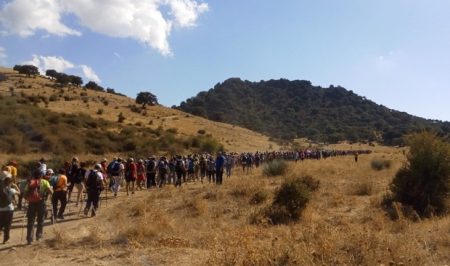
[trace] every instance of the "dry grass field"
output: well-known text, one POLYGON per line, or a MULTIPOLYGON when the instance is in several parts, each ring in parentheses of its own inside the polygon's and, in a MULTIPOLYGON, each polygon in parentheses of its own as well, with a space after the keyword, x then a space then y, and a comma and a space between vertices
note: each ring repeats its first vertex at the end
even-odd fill
POLYGON ((129 198, 122 193, 116 199, 103 200, 100 214, 95 218, 80 218, 73 204, 65 222, 45 227, 45 240, 31 246, 20 246, 20 212, 16 212, 17 218, 11 244, 0 248, 0 265, 7 265, 78 265, 82 264, 89 265, 450 265, 450 218, 440 217, 413 222, 403 217, 396 221, 391 220, 379 205, 390 181, 405 160, 402 150, 393 148, 381 148, 369 155, 361 155, 357 164, 351 156, 289 163, 289 171, 285 177, 263 177, 261 168, 253 170, 251 174, 243 174, 241 169, 234 169, 234 176, 225 179, 222 187, 207 183, 188 183, 179 190, 170 185, 158 190, 140 191, 129 198), (314 192, 299 222, 286 225, 253 224, 252 219, 258 211, 271 203, 275 191, 286 177, 310 175, 321 183, 319 189, 314 192), (380 158, 391 161, 391 167, 380 171, 371 169, 371 160, 380 158), (252 198, 258 191, 269 196, 258 204, 252 203, 252 198))
POLYGON ((80 87, 70 86, 62 88, 55 88, 55 82, 40 76, 34 78, 19 74, 11 69, 0 67, 0 73, 4 74, 8 77, 8 81, 0 82, 0 94, 6 96, 11 94, 10 88, 14 89, 13 93, 38 96, 47 99, 47 104, 43 100, 38 106, 55 112, 64 113, 82 113, 94 117, 116 122, 120 113, 124 115, 125 119, 124 123, 144 127, 170 129, 175 128, 178 134, 182 136, 193 136, 197 135, 199 130, 203 130, 205 134, 209 134, 223 144, 226 150, 239 152, 246 151, 271 150, 278 150, 279 146, 276 142, 270 141, 268 137, 256 132, 236 126, 212 121, 198 117, 173 109, 158 105, 148 107, 140 113, 133 112, 128 106, 135 105, 134 99, 108 93, 89 90, 84 90, 80 87), (58 100, 51 101, 51 97, 58 100))

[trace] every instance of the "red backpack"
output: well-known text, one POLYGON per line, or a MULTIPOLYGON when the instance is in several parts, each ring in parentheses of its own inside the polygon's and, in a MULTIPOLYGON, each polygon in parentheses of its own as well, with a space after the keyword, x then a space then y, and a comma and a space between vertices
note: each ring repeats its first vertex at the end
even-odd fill
POLYGON ((27 198, 26 198, 28 202, 33 203, 42 201, 42 197, 40 191, 40 184, 41 180, 39 179, 32 179, 28 181, 28 189, 27 198))

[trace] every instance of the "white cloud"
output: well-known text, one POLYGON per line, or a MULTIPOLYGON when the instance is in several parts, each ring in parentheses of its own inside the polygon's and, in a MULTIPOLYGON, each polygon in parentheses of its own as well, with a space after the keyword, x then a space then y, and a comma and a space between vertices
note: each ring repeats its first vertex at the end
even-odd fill
POLYGON ((1 65, 6 64, 6 59, 7 57, 6 50, 5 48, 0 46, 0 63, 1 65))
POLYGON ((205 3, 199 3, 195 0, 112 0, 108 1, 76 0, 12 0, 0 10, 0 22, 12 33, 27 36, 34 34, 39 29, 55 35, 80 35, 79 31, 70 28, 61 21, 62 16, 69 14, 75 16, 79 24, 95 32, 113 37, 130 38, 137 40, 157 50, 164 55, 171 55, 168 39, 174 25, 181 27, 192 27, 196 25, 199 15, 207 11, 209 6, 205 3), (168 12, 163 11, 168 8, 168 12))
POLYGON ((9 31, 24 37, 32 35, 38 30, 44 30, 51 34, 60 36, 69 35, 81 35, 78 31, 71 29, 63 24, 61 21, 61 15, 64 13, 58 0, 15 0, 4 5, 0 12, 0 21, 9 31))
POLYGON ((45 56, 33 55, 31 60, 25 62, 22 64, 28 64, 36 66, 41 74, 45 74, 46 70, 52 69, 58 71, 56 72, 61 72, 65 73, 69 70, 78 69, 82 72, 85 78, 90 81, 101 82, 100 78, 98 76, 91 67, 83 64, 77 65, 67 60, 62 57, 52 56, 45 56))
POLYGON ((86 65, 80 65, 79 68, 80 66, 82 70, 84 75, 88 80, 93 81, 99 83, 101 82, 100 78, 98 76, 91 67, 90 67, 86 65))
POLYGON ((113 54, 116 58, 120 59, 121 57, 121 55, 119 53, 115 52, 113 54))

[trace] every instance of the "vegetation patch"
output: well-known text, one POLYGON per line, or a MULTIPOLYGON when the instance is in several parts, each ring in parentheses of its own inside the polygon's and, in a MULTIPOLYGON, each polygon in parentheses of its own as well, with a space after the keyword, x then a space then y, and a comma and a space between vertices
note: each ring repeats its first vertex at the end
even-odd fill
POLYGON ((263 172, 264 175, 267 176, 271 177, 276 176, 281 176, 287 173, 288 169, 288 165, 286 161, 282 160, 273 160, 264 165, 263 172))

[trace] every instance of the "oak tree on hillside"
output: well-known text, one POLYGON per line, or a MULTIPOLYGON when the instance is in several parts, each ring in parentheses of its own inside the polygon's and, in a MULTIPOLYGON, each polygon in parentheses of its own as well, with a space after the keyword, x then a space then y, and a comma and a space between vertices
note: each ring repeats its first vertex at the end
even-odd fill
POLYGON ((152 105, 158 104, 158 101, 156 96, 150 92, 141 92, 137 94, 136 103, 138 104, 142 104, 143 109, 147 104, 152 105))
POLYGON ((97 84, 97 83, 93 81, 89 81, 84 87, 87 89, 95 90, 96 91, 100 91, 104 92, 106 90, 101 86, 97 84))
POLYGON ((56 79, 58 74, 59 74, 56 70, 52 69, 48 69, 45 74, 46 76, 51 77, 56 79))
POLYGON ((15 65, 13 69, 14 70, 18 71, 20 74, 24 74, 28 76, 34 75, 38 75, 39 73, 39 71, 37 67, 33 65, 15 65))

